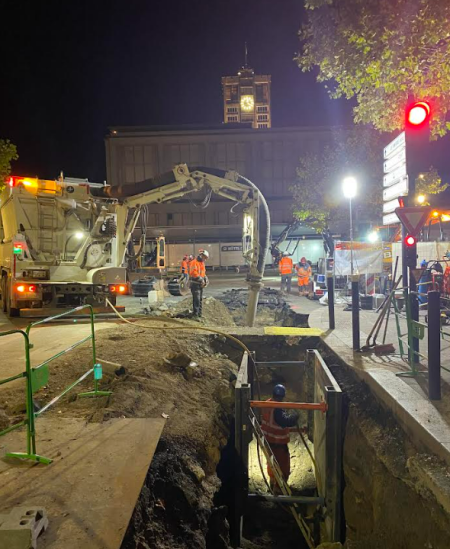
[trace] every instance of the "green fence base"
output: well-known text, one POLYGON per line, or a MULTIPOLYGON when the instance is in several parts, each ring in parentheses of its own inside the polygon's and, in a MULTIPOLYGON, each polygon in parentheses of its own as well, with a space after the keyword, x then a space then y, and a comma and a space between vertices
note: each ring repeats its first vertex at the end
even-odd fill
POLYGON ((49 465, 53 460, 36 454, 18 453, 6 453, 6 457, 9 458, 13 458, 29 460, 35 461, 42 464, 49 465))
POLYGON ((95 391, 86 392, 78 394, 79 399, 80 398, 84 398, 106 396, 113 394, 112 391, 97 391, 93 390, 95 391))
POLYGON ((399 377, 414 377, 418 376, 419 372, 415 370, 413 370, 408 372, 404 372, 396 373, 395 375, 399 377))

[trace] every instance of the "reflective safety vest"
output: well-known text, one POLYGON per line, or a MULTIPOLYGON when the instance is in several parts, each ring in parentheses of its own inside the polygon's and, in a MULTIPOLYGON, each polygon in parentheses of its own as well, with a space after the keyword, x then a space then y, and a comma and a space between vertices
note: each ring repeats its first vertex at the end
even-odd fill
POLYGON ((296 268, 297 276, 300 278, 308 278, 310 277, 312 273, 312 270, 308 263, 308 266, 306 267, 300 266, 296 266, 296 268))
POLYGON ((181 272, 187 274, 189 271, 189 265, 187 260, 183 260, 181 264, 181 272))
POLYGON ((205 277, 206 275, 206 267, 204 262, 201 262, 196 259, 195 259, 190 262, 189 267, 189 274, 191 278, 205 277))
POLYGON ((292 274, 293 268, 293 260, 289 257, 284 256, 286 257, 282 257, 279 263, 279 271, 281 275, 285 275, 292 274))
MULTIPOLYGON (((287 427, 282 427, 277 424, 274 419, 275 408, 262 408, 262 416, 261 429, 266 439, 269 444, 276 444, 285 445, 289 443, 290 439, 290 429, 287 427)), ((268 399, 268 401, 273 401, 273 399, 268 399)))

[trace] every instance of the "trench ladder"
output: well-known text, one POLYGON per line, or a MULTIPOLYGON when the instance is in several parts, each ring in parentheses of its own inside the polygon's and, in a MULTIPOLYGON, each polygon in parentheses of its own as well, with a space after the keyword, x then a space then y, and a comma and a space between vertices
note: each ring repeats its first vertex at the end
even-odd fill
MULTIPOLYGON (((249 418, 258 441, 269 464, 273 472, 277 483, 284 496, 292 496, 292 491, 285 481, 281 470, 271 449, 269 444, 264 436, 259 423, 252 409, 250 407, 249 414, 249 418)), ((289 505, 290 510, 305 539, 307 544, 310 549, 314 549, 315 547, 314 541, 309 528, 301 515, 298 511, 298 505, 294 503, 289 505)))

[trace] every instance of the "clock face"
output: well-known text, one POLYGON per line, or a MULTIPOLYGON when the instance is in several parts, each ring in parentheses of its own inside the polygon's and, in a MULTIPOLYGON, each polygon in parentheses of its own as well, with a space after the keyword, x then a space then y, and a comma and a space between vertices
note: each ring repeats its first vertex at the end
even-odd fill
POLYGON ((241 106, 242 110, 247 111, 252 111, 254 108, 254 99, 252 95, 244 95, 242 96, 241 97, 241 106))

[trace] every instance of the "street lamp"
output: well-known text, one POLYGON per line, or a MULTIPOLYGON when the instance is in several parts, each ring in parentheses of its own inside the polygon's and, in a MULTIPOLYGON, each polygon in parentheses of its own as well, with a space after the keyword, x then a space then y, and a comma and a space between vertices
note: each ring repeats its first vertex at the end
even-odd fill
POLYGON ((369 233, 367 237, 367 238, 370 243, 374 243, 378 241, 379 237, 379 233, 376 231, 372 231, 374 232, 369 233))
POLYGON ((350 225, 351 260, 351 275, 353 276, 354 272, 353 253, 353 228, 352 205, 352 199, 356 196, 357 190, 357 180, 353 177, 346 177, 343 181, 342 187, 343 193, 345 198, 349 199, 350 225))

